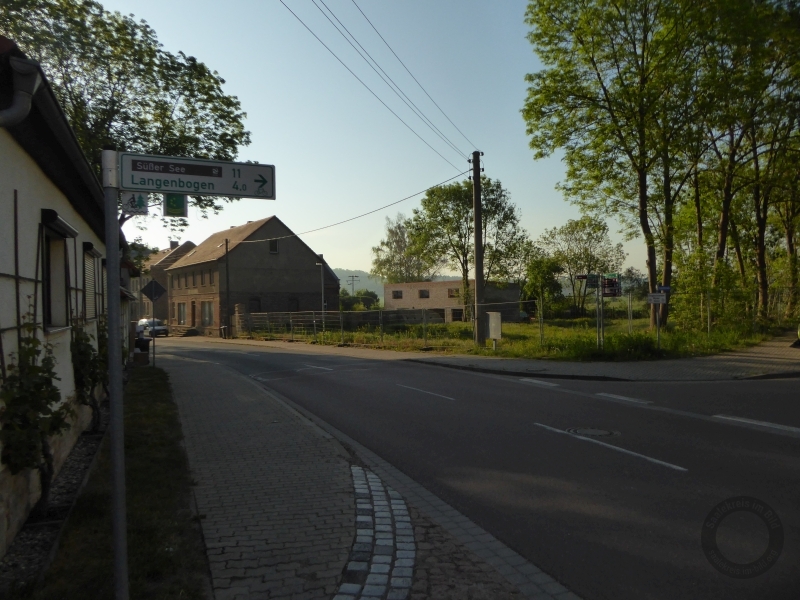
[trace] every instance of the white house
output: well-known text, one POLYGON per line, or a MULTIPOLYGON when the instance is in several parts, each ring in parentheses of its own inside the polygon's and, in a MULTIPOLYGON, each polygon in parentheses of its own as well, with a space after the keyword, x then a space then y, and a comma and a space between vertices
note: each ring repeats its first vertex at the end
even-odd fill
MULTIPOLYGON (((19 328, 22 319, 32 319, 41 326, 40 337, 53 347, 62 401, 69 401, 75 392, 70 347, 74 319, 83 319, 90 334, 95 335, 99 315, 104 312, 106 287, 103 194, 102 188, 80 148, 63 112, 39 66, 25 57, 10 40, 0 36, 0 349, 2 377, 17 351, 19 328)), ((6 550, 40 495, 38 475, 33 471, 12 476, 5 465, 0 464, 0 557, 6 550)), ((56 473, 90 419, 89 408, 81 406, 77 410, 73 425, 66 433, 52 440, 56 473)))

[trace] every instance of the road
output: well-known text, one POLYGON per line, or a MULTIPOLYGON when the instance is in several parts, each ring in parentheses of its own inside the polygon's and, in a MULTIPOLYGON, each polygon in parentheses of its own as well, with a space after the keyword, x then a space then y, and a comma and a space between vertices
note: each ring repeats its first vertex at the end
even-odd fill
POLYGON ((800 599, 800 380, 657 383, 604 382, 533 379, 482 374, 403 361, 356 358, 323 348, 288 343, 281 347, 234 345, 194 339, 171 339, 158 343, 160 352, 223 364, 285 396, 375 452, 585 599, 800 599), (734 578, 713 569, 700 544, 705 518, 719 502, 742 496, 754 498, 777 514, 783 527, 770 530, 753 511, 736 511, 719 522, 716 538, 720 553, 734 563, 750 563, 778 544, 777 532, 784 532, 783 549, 770 570, 750 578, 734 578), (567 433, 571 428, 603 430, 567 433))

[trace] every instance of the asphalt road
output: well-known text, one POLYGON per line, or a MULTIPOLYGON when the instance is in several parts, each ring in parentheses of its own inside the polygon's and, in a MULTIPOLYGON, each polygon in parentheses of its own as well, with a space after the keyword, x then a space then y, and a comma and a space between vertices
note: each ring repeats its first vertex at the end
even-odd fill
POLYGON ((257 380, 300 405, 381 456, 587 600, 602 599, 800 599, 800 380, 664 383, 592 382, 495 376, 401 361, 368 360, 332 354, 299 344, 277 349, 173 339, 159 343, 159 351, 222 364, 257 380), (734 563, 749 563, 778 548, 779 534, 783 531, 783 548, 768 571, 746 578, 731 577, 713 568, 703 551, 700 538, 707 516, 720 502, 745 495, 768 508, 735 511, 719 520, 715 538, 721 555, 734 563), (572 427, 612 431, 610 436, 573 435, 566 432, 572 427), (780 520, 780 528, 766 509, 771 508, 780 520), (771 531, 756 511, 774 526, 771 531))

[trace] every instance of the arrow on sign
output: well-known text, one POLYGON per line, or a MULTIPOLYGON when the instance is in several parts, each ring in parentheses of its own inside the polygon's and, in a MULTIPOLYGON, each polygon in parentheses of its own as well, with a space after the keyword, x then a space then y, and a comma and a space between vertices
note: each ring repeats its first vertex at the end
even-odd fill
POLYGON ((257 183, 261 182, 260 183, 257 189, 260 190, 264 187, 263 186, 267 184, 268 182, 264 177, 262 174, 259 174, 257 179, 253 181, 257 183))

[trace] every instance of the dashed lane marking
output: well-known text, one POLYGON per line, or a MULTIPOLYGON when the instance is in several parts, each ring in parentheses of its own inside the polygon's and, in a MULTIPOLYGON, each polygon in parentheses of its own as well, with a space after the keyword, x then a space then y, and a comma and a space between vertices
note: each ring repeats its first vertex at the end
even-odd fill
POLYGON ((400 384, 396 384, 397 386, 417 391, 423 393, 451 400, 455 400, 454 398, 435 393, 417 388, 400 384))
POLYGON ((569 436, 576 439, 600 445, 629 455, 638 457, 662 466, 687 473, 688 469, 650 457, 606 443, 600 441, 592 438, 585 437, 554 428, 538 423, 533 424, 553 432, 569 436))
POLYGON ((525 378, 520 379, 521 382, 535 384, 550 387, 559 387, 559 384, 543 381, 535 379, 525 378))
POLYGON ((770 428, 793 433, 800 434, 800 428, 761 421, 740 417, 737 417, 725 415, 714 415, 714 418, 730 421, 745 423, 762 427, 770 428))
POLYGON ((649 401, 632 398, 614 394, 606 393, 598 393, 595 395, 616 400, 631 402, 639 404, 652 404, 652 401, 649 401))

